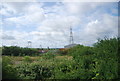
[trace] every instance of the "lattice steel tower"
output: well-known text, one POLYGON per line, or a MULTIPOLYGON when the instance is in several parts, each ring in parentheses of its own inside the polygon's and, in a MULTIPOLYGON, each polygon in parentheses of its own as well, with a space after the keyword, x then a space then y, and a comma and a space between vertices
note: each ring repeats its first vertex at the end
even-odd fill
POLYGON ((70 25, 70 44, 73 44, 74 42, 73 38, 72 27, 70 25))

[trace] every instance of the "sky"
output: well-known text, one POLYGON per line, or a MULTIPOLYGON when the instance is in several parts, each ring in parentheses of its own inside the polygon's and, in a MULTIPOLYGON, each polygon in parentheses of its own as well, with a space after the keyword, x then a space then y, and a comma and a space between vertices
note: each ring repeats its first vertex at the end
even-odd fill
POLYGON ((47 47, 54 48, 63 48, 64 46, 69 44, 70 28, 71 26, 73 30, 73 35, 74 43, 88 46, 92 46, 95 42, 96 43, 99 38, 103 39, 106 36, 110 38, 118 35, 118 3, 116 2, 67 2, 67 0, 65 1, 55 2, 42 2, 38 1, 32 2, 6 2, 0 3, 0 22, 1 28, 0 32, 1 41, 1 45, 11 46, 12 45, 16 45, 21 47, 25 47, 28 45, 28 41, 32 41, 32 47, 34 48, 38 48, 41 46, 45 48, 47 47))

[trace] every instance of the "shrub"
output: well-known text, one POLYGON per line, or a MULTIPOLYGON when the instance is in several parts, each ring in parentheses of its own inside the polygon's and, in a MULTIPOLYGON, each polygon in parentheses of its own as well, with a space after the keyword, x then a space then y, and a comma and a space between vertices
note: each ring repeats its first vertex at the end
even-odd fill
POLYGON ((118 78, 118 73, 117 75, 118 71, 118 55, 117 57, 118 51, 118 39, 116 38, 106 38, 103 40, 99 40, 94 46, 96 53, 96 57, 97 61, 95 62, 97 62, 96 66, 95 70, 96 68, 96 73, 100 74, 99 75, 99 76, 94 77, 97 79, 103 78, 101 79, 113 79, 118 78))
POLYGON ((12 63, 11 59, 8 57, 6 56, 2 58, 2 78, 5 79, 17 79, 18 78, 16 70, 13 66, 12 63))
POLYGON ((102 40, 98 40, 98 42, 94 44, 94 47, 91 47, 79 45, 70 49, 68 54, 72 55, 73 57, 73 58, 78 65, 79 67, 78 69, 79 71, 75 73, 79 75, 80 79, 114 79, 118 78, 118 73, 117 75, 118 69, 118 54, 117 56, 118 52, 118 39, 116 38, 106 38, 102 40), (84 73, 81 73, 82 72, 84 73))
POLYGON ((2 57, 0 55, 0 80, 2 77, 2 57))
POLYGON ((32 58, 31 60, 30 56, 24 56, 24 57, 23 61, 28 62, 32 62, 32 58))
POLYGON ((57 55, 55 54, 54 54, 50 51, 42 55, 42 58, 45 59, 52 59, 57 55))
POLYGON ((78 71, 77 68, 78 68, 76 64, 75 64, 73 60, 69 61, 70 60, 62 60, 62 61, 57 63, 56 65, 55 63, 54 74, 54 78, 57 79, 64 79, 62 80, 67 79, 76 79, 77 76, 76 72, 78 71))
POLYGON ((99 39, 97 43, 94 44, 94 47, 96 51, 97 56, 99 57, 99 56, 103 58, 116 58, 118 51, 118 39, 116 38, 105 38, 104 40, 100 39, 102 40, 99 39))
POLYGON ((51 72, 52 68, 50 67, 41 66, 40 64, 36 63, 32 63, 30 64, 24 64, 16 66, 17 72, 18 70, 18 74, 21 80, 22 79, 35 79, 39 80, 49 78, 52 76, 52 70, 51 72))

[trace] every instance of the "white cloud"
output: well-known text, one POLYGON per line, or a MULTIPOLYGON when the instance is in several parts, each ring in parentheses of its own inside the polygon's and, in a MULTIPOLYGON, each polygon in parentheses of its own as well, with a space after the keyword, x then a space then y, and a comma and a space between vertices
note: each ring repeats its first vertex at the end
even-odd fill
POLYGON ((31 14, 18 17, 14 17, 5 19, 5 22, 8 22, 16 24, 23 25, 33 24, 37 24, 43 20, 44 19, 44 15, 38 12, 31 14))
MULTIPOLYGON (((13 36, 16 40, 13 42, 19 42, 19 45, 24 46, 28 45, 27 44, 27 40, 31 40, 32 42, 33 47, 37 47, 41 44, 44 47, 50 46, 51 47, 62 47, 67 44, 69 43, 69 27, 72 26, 73 30, 74 39, 75 43, 78 43, 86 45, 90 45, 96 42, 97 40, 97 38, 101 38, 107 35, 108 36, 113 36, 117 35, 117 17, 105 12, 104 13, 106 6, 104 9, 105 4, 106 5, 110 6, 109 3, 75 3, 77 2, 72 3, 62 2, 64 3, 59 3, 52 5, 54 6, 43 7, 45 3, 41 3, 41 5, 36 3, 34 4, 29 3, 27 6, 24 4, 19 4, 18 8, 17 5, 12 6, 10 10, 13 11, 11 10, 15 11, 14 15, 10 17, 6 18, 8 17, 5 18, 3 23, 7 22, 8 23, 12 23, 15 25, 19 25, 23 31, 22 32, 17 30, 15 31, 11 30, 11 31, 4 30, 7 32, 3 32, 7 35, 13 36), (30 29, 30 27, 34 28, 33 30, 29 31, 29 32, 23 29, 24 27, 30 29), (21 9, 20 5, 24 5, 23 9, 22 7, 21 9), (17 17, 15 14, 18 13, 17 17)), ((12 42, 14 41, 9 41, 12 42)))
POLYGON ((2 2, 37 2, 37 0, 2 0, 2 2))
POLYGON ((0 6, 1 6, 0 13, 2 15, 7 16, 11 16, 14 12, 15 14, 15 10, 9 6, 5 3, 1 3, 0 6))
POLYGON ((69 0, 63 0, 63 2, 118 2, 120 0, 91 0, 93 1, 89 0, 71 0, 73 1, 69 0))
POLYGON ((2 37, 3 40, 14 40, 16 39, 12 36, 4 35, 2 37))
POLYGON ((2 7, 1 11, 3 11, 5 13, 18 16, 19 15, 29 14, 28 13, 29 11, 31 15, 31 13, 36 13, 34 12, 39 11, 37 12, 42 11, 41 8, 43 4, 44 3, 39 3, 25 2, 8 2, 0 4, 2 7))
POLYGON ((14 45, 23 46, 23 47, 27 46, 27 42, 29 35, 30 37, 29 33, 25 32, 18 32, 17 30, 15 31, 3 31, 2 36, 3 40, 2 38, 2 44, 5 45, 9 46, 14 45))
POLYGON ((85 37, 88 37, 84 39, 88 40, 92 40, 90 39, 97 40, 99 38, 104 38, 106 36, 111 37, 119 35, 118 34, 117 30, 118 32, 118 28, 117 23, 118 25, 117 21, 117 17, 111 16, 107 14, 103 15, 101 20, 97 20, 89 22, 85 28, 84 28, 83 32, 82 32, 85 37))
MULTIPOLYGON (((8 22, 8 25, 10 23, 20 26, 20 27, 30 25, 36 25, 40 23, 40 22, 44 20, 45 16, 44 15, 44 10, 39 6, 40 5, 36 3, 31 5, 30 6, 31 3, 28 3, 29 5, 27 5, 27 8, 25 4, 26 3, 22 3, 18 5, 16 5, 14 4, 16 3, 12 4, 16 7, 13 8, 16 12, 17 13, 15 14, 19 16, 16 16, 11 17, 5 18, 3 22, 8 22), (21 8, 21 7, 23 4, 24 6, 21 8), (15 6, 19 6, 17 7, 15 6), (23 15, 20 15, 21 14, 23 15)), ((9 12, 8 13, 9 15, 9 12)))
POLYGON ((98 14, 100 14, 100 11, 102 14, 104 10, 111 7, 110 4, 112 3, 98 2, 63 2, 65 10, 69 13, 69 14, 74 15, 81 17, 88 17, 86 16, 91 15, 95 13, 98 14), (107 8, 104 8, 105 7, 107 8))
POLYGON ((6 12, 8 11, 4 9, 1 9, 0 12, 1 15, 10 16, 10 14, 6 12))
MULTIPOLYGON (((4 31, 3 29, 2 36, 5 37, 7 36, 12 37, 17 40, 22 39, 23 39, 28 36, 30 35, 26 32, 18 32, 17 30, 15 31, 11 30, 13 31, 4 31)), ((6 40, 6 39, 5 38, 5 40, 6 40)))
MULTIPOLYGON (((66 2, 91 2, 90 0, 71 0, 73 1, 69 0, 2 0, 2 2, 61 2, 59 1, 66 2)), ((118 2, 120 0, 92 0, 92 2, 114 2, 118 2)))
MULTIPOLYGON (((80 24, 80 19, 78 17, 74 16, 70 16, 56 15, 54 13, 54 15, 47 18, 46 17, 46 21, 45 19, 41 24, 42 25, 37 28, 41 31, 60 31, 64 29, 65 32, 66 30, 67 29, 71 26, 75 27, 76 26, 80 24)), ((48 14, 48 16, 49 16, 49 15, 48 14)))

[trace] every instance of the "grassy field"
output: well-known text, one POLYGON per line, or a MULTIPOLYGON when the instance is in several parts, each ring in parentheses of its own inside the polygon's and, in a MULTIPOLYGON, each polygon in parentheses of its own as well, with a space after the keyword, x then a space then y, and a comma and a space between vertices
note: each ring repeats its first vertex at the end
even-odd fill
MULTIPOLYGON (((14 65, 24 63, 24 62, 29 63, 38 63, 46 65, 54 64, 54 65, 58 62, 64 62, 69 61, 73 61, 72 58, 72 56, 64 55, 66 56, 55 56, 54 58, 50 59, 45 59, 44 57, 40 56, 32 56, 34 57, 30 56, 31 57, 28 56, 29 61, 28 59, 27 61, 25 56, 7 56, 8 57, 10 58, 13 64, 14 65)), ((3 56, 3 58, 6 57, 6 56, 3 56)))
MULTIPOLYGON (((42 67, 55 68, 53 69, 55 70, 51 69, 52 72, 52 76, 49 78, 46 77, 46 79, 54 79, 55 77, 54 75, 53 77, 53 73, 58 72, 59 69, 57 68, 64 66, 62 65, 66 65, 74 62, 73 58, 72 57, 72 56, 65 55, 63 56, 59 55, 55 56, 52 58, 44 58, 47 56, 42 55, 44 56, 32 56, 34 57, 30 56, 2 56, 2 57, 4 61, 4 63, 6 63, 7 64, 8 62, 8 65, 11 65, 11 67, 16 68, 17 66, 17 70, 14 72, 18 72, 19 76, 21 75, 21 69, 26 71, 29 69, 33 67, 34 70, 36 68, 32 65, 38 65, 36 66, 42 67), (30 67, 25 66, 27 65, 30 67), (26 70, 25 69, 26 67, 26 70)), ((30 78, 26 78, 26 75, 24 75, 24 77, 22 78, 27 79, 32 79, 30 78)), ((55 78, 59 79, 59 77, 57 77, 55 78)), ((40 68, 36 69, 36 70, 40 70, 38 69, 40 68)), ((36 76, 38 75, 37 73, 36 76)), ((24 74, 26 73, 22 73, 24 74)), ((46 74, 48 74, 47 72, 46 74)), ((30 71, 31 73, 31 70, 30 71)), ((57 76, 57 73, 56 74, 57 76)))

